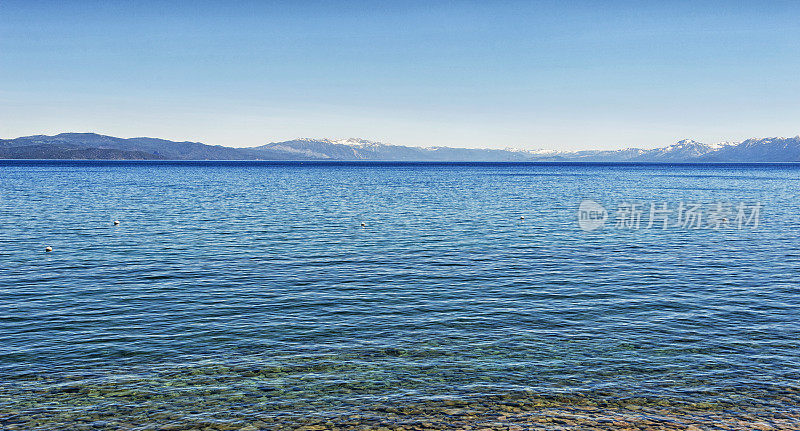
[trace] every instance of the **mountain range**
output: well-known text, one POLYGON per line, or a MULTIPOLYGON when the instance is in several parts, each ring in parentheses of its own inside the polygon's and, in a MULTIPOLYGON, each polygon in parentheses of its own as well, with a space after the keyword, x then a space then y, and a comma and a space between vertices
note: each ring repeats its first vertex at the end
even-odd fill
POLYGON ((100 159, 123 160, 303 160, 380 161, 426 161, 545 162, 549 161, 610 162, 665 162, 669 163, 706 162, 800 162, 800 136, 788 138, 754 138, 743 141, 706 144, 690 140, 683 140, 667 147, 652 149, 591 150, 568 152, 549 150, 491 149, 475 149, 444 147, 414 147, 394 145, 360 139, 331 140, 327 139, 298 139, 245 148, 236 148, 185 141, 181 142, 152 138, 121 138, 91 133, 64 133, 52 136, 38 135, 0 140, 0 159, 100 159))

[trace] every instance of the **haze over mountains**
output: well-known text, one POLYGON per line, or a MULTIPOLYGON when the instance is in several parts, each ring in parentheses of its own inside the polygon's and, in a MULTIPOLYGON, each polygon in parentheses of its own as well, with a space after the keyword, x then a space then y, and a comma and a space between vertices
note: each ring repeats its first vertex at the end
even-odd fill
POLYGON ((637 162, 800 162, 800 137, 748 139, 742 142, 707 144, 689 140, 683 140, 667 147, 653 149, 591 150, 572 152, 563 152, 550 150, 480 149, 433 147, 424 148, 392 145, 360 139, 331 140, 327 139, 299 139, 245 148, 236 148, 207 145, 196 142, 178 142, 153 138, 120 138, 92 133, 64 133, 52 136, 39 135, 0 140, 0 159, 101 159, 124 160, 299 160, 386 161, 479 161, 499 162, 506 161, 520 162, 532 161, 637 162))

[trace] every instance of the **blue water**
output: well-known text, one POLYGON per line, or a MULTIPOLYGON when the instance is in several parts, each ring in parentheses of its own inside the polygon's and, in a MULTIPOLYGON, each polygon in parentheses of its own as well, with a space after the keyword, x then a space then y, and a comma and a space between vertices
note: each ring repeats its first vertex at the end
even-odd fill
POLYGON ((486 400, 546 400, 554 405, 641 405, 681 411, 701 406, 721 414, 798 415, 800 399, 800 165, 426 164, 371 163, 147 162, 4 162, 0 163, 0 424, 13 429, 101 428, 154 430, 157 425, 235 429, 246 426, 268 429, 358 415, 384 424, 438 415, 438 403, 487 406, 486 400), (762 208, 757 229, 613 229, 613 220, 600 230, 585 233, 578 227, 576 210, 585 197, 612 208, 622 201, 761 202, 762 208), (422 405, 434 407, 398 413, 386 409, 422 405))

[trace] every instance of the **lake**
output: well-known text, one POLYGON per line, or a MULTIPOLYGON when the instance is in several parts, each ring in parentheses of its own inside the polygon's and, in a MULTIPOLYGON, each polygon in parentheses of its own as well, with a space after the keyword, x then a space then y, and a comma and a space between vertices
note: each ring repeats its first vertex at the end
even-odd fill
POLYGON ((800 164, 733 165, 429 163, 0 161, 0 427, 11 430, 96 429, 454 429, 685 428, 688 424, 729 429, 800 429, 800 164), (579 223, 578 208, 587 199, 607 212, 602 226, 589 230, 579 223))

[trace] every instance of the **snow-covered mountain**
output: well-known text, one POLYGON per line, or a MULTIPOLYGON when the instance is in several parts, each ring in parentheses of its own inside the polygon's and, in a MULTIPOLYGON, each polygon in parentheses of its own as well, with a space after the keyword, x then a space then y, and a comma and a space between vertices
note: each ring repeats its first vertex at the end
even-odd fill
POLYGON ((253 150, 281 151, 306 157, 323 160, 372 160, 395 161, 529 161, 532 155, 524 151, 516 151, 489 149, 474 149, 443 147, 415 147, 392 145, 361 139, 350 138, 337 140, 303 138, 289 141, 277 142, 251 148, 253 150))
POLYGON ((152 138, 119 138, 91 133, 64 133, 52 136, 38 135, 5 140, 0 139, 0 158, 87 159, 160 159, 183 160, 295 160, 392 161, 515 162, 577 161, 586 162, 656 162, 673 163, 696 162, 800 162, 800 137, 749 139, 740 143, 730 142, 707 144, 687 139, 663 148, 650 149, 632 148, 617 150, 593 150, 562 152, 553 150, 493 149, 473 149, 436 146, 426 148, 394 145, 361 139, 319 139, 305 138, 271 143, 257 147, 239 148, 206 145, 198 142, 178 142, 152 138))
POLYGON ((777 137, 771 138, 753 139, 749 139, 735 145, 727 145, 706 154, 698 158, 698 161, 707 162, 748 162, 752 161, 765 162, 796 162, 800 161, 800 135, 792 138, 782 138, 777 137))
POLYGON ((662 148, 646 151, 638 157, 648 161, 680 161, 694 159, 698 158, 712 152, 717 151, 727 145, 722 143, 712 144, 706 144, 692 140, 684 139, 672 145, 662 148))
POLYGON ((509 148, 503 150, 438 147, 424 148, 392 145, 359 139, 332 140, 307 138, 268 144, 254 149, 261 150, 281 151, 316 159, 339 160, 432 161, 575 161, 598 162, 663 162, 667 163, 704 162, 800 162, 800 136, 792 138, 773 138, 751 139, 741 142, 724 142, 708 144, 686 139, 665 147, 653 149, 630 148, 618 150, 589 150, 570 152, 543 149, 537 150, 528 150, 509 148))

